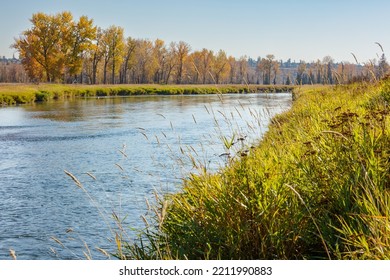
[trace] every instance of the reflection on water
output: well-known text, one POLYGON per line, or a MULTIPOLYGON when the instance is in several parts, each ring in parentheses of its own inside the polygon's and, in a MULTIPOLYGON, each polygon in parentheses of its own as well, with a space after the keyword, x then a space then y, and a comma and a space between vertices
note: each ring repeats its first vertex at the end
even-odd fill
MULTIPOLYGON (((251 94, 247 95, 225 95, 221 98, 215 95, 181 96, 143 96, 120 98, 83 99, 38 104, 0 109, 0 259, 8 259, 10 247, 16 251, 19 259, 71 259, 84 258, 85 244, 89 245, 93 259, 106 258, 94 248, 100 247, 109 251, 114 248, 110 226, 115 228, 112 213, 126 218, 126 223, 134 229, 140 229, 144 225, 139 216, 148 214, 145 199, 153 202, 154 192, 163 193, 177 191, 182 178, 188 176, 188 172, 196 172, 189 159, 182 155, 182 151, 189 151, 211 171, 216 171, 225 161, 219 156, 224 152, 221 136, 230 137, 234 134, 247 136, 246 143, 259 139, 266 129, 271 116, 288 108, 291 103, 291 94, 251 94), (72 172, 81 182, 93 200, 85 194, 65 175, 64 170, 72 172), (64 247, 55 242, 51 237, 61 240, 64 247)), ((137 231, 129 231, 129 236, 134 236, 137 231)))

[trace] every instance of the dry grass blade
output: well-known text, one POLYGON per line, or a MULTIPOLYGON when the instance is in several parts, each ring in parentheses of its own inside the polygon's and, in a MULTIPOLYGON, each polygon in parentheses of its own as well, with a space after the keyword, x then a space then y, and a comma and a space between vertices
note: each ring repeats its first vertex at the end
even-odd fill
POLYGON ((359 64, 358 60, 357 59, 357 58, 354 53, 351 53, 355 60, 356 64, 359 64))
POLYGON ((379 42, 375 42, 375 44, 377 44, 380 48, 382 52, 383 54, 384 52, 384 50, 382 46, 379 42))
POLYGON ((206 105, 204 105, 205 108, 208 114, 210 115, 210 113, 206 105))
POLYGON ((96 180, 96 177, 92 174, 89 172, 85 173, 93 179, 96 180))
POLYGON ((66 231, 66 233, 72 233, 74 231, 73 228, 68 228, 66 231))
POLYGON ((83 189, 83 187, 81 183, 73 174, 68 171, 64 170, 65 174, 67 175, 75 182, 76 186, 82 189, 83 189))
POLYGON ((192 113, 192 117, 193 119, 195 124, 197 124, 197 122, 194 115, 192 113))
POLYGON ((122 248, 122 237, 117 233, 115 233, 115 242, 117 246, 117 249, 119 256, 120 259, 125 259, 125 256, 123 255, 122 248))
POLYGON ((83 253, 87 260, 91 260, 91 258, 87 253, 83 251, 83 253))
POLYGON ((65 248, 64 244, 58 239, 55 237, 53 236, 49 238, 51 238, 51 239, 60 245, 64 248, 65 248))
POLYGON ((124 171, 124 168, 120 165, 117 163, 115 163, 115 167, 116 166, 122 171, 124 171))
POLYGON ((85 249, 86 247, 87 252, 83 251, 84 254, 87 259, 88 260, 92 260, 92 255, 88 245, 85 241, 83 241, 84 245, 85 249))
POLYGON ((110 254, 105 250, 99 247, 95 247, 96 249, 97 250, 105 256, 109 258, 110 258, 110 254))
MULTIPOLYGON (((127 155, 124 151, 120 150, 119 151, 125 158, 129 157, 127 155)), ((89 175, 88 172, 87 174, 89 175)))
POLYGON ((145 140, 149 140, 147 135, 143 132, 140 133, 147 139, 145 140))
POLYGON ((145 216, 143 215, 141 215, 141 219, 142 219, 146 227, 147 228, 151 227, 150 226, 145 216))
POLYGON ((9 253, 13 260, 17 260, 16 252, 12 249, 9 249, 9 253))
POLYGON ((161 217, 162 221, 160 222, 163 222, 167 213, 168 203, 168 202, 166 199, 163 203, 162 209, 161 212, 161 217))
POLYGON ((57 251, 52 247, 50 247, 50 252, 55 255, 58 255, 57 251))

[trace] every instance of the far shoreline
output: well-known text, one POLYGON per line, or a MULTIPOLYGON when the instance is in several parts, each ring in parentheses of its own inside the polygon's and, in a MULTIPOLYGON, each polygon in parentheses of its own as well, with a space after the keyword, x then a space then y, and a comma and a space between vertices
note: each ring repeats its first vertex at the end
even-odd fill
POLYGON ((285 85, 231 84, 220 84, 216 85, 210 84, 194 84, 172 85, 148 84, 110 84, 104 85, 100 84, 96 85, 76 84, 51 84, 47 83, 37 84, 28 83, 14 84, 6 84, 0 84, 0 107, 24 104, 31 104, 37 102, 43 102, 51 100, 61 100, 69 98, 98 97, 132 96, 143 95, 194 95, 201 94, 254 93, 276 93, 291 92, 297 86, 291 85, 285 85))

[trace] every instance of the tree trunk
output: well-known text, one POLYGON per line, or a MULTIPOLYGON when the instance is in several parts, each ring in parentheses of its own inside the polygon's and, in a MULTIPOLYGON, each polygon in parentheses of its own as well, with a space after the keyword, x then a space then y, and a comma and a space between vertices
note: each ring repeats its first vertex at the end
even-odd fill
POLYGON ((115 60, 113 57, 113 61, 112 64, 113 62, 112 69, 112 75, 111 80, 112 84, 115 84, 115 60))
POLYGON ((103 73, 104 71, 103 79, 103 83, 106 84, 107 84, 107 67, 108 61, 105 61, 104 66, 104 68, 103 73))

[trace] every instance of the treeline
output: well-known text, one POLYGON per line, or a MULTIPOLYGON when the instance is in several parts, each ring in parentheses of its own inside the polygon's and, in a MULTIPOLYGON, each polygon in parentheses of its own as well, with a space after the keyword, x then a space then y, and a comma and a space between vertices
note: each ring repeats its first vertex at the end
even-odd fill
POLYGON ((162 40, 137 39, 130 37, 125 38, 123 27, 111 26, 105 29, 95 26, 92 19, 84 15, 76 21, 70 12, 64 12, 53 15, 39 13, 33 14, 31 20, 32 25, 30 29, 24 31, 12 46, 19 52, 20 58, 25 74, 13 75, 6 74, 7 66, 3 67, 5 75, 0 76, 0 82, 6 82, 10 80, 25 82, 26 77, 32 82, 103 84, 145 84, 149 83, 162 84, 274 84, 328 84, 345 83, 356 80, 379 78, 390 70, 383 52, 379 62, 371 61, 362 65, 349 63, 336 63, 330 56, 316 62, 308 63, 301 61, 297 63, 289 61, 285 62, 277 60, 273 54, 255 60, 244 56, 237 58, 230 56, 223 50, 216 52, 206 49, 192 51, 191 47, 188 43, 181 41, 167 44, 162 40))
POLYGON ((10 58, 0 57, 0 83, 26 83, 30 81, 29 77, 28 77, 26 72, 23 67, 20 60, 15 58, 10 58))

